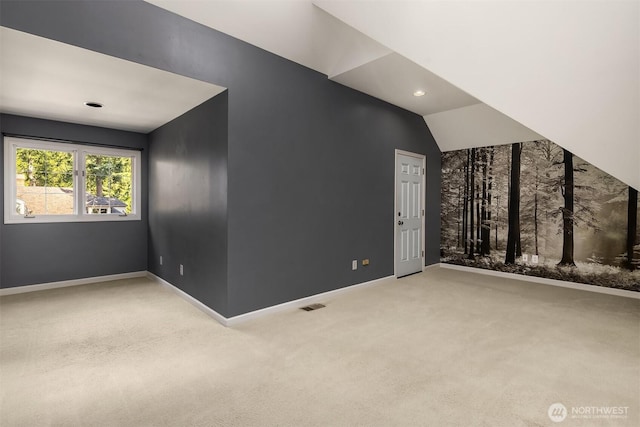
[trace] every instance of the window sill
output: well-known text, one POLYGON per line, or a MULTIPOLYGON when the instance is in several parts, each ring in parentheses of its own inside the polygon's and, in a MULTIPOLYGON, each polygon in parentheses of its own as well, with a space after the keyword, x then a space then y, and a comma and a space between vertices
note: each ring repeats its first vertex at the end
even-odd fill
POLYGON ((46 223, 85 223, 108 222, 140 221, 141 219, 140 215, 133 215, 122 216, 116 215, 97 215, 75 216, 38 216, 31 218, 25 218, 21 217, 15 218, 8 218, 4 220, 4 224, 23 224, 46 223))

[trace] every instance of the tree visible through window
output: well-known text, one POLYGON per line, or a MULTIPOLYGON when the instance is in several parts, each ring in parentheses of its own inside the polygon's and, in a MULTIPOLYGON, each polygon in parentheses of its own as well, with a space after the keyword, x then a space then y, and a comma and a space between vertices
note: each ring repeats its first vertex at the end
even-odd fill
POLYGON ((132 150, 97 148, 67 143, 53 143, 17 138, 5 137, 5 222, 20 222, 37 218, 34 222, 79 221, 106 219, 139 219, 139 193, 137 188, 140 184, 140 152, 132 150))
POLYGON ((16 203, 25 214, 32 215, 73 215, 75 210, 74 201, 74 153, 69 151, 62 151, 28 148, 16 148, 16 203))
POLYGON ((87 213, 120 213, 131 214, 132 176, 132 157, 96 155, 86 155, 85 160, 87 205, 87 213))

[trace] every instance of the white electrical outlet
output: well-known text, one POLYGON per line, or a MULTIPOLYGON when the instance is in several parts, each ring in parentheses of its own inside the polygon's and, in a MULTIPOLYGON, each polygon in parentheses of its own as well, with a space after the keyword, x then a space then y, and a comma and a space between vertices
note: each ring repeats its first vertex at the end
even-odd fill
POLYGON ((352 263, 352 270, 357 270, 358 265, 358 261, 357 260, 353 260, 352 263))
POLYGON ((184 273, 183 266, 181 263, 179 267, 180 273, 180 275, 183 276, 183 271, 184 273))
POLYGON ((527 254, 523 254, 522 257, 522 261, 524 262, 528 262, 528 256, 527 254))
POLYGON ((159 264, 162 265, 163 265, 163 259, 162 255, 160 255, 159 260, 159 264))
POLYGON ((532 255, 531 258, 531 262, 534 264, 538 264, 539 260, 539 259, 538 255, 532 255))

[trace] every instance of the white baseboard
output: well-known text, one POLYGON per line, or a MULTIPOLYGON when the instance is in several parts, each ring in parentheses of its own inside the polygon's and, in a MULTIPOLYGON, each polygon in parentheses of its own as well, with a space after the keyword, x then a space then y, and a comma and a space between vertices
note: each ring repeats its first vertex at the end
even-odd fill
POLYGON ((204 304, 195 298, 188 294, 169 282, 150 272, 147 272, 147 276, 148 278, 157 282, 168 289, 172 291, 182 298, 220 323, 225 326, 228 326, 228 319, 214 310, 204 304))
POLYGON ((70 280, 29 285, 6 288, 0 289, 0 296, 4 296, 51 289, 83 285, 102 282, 125 279, 143 277, 147 275, 147 271, 138 271, 134 272, 117 274, 70 280))
POLYGON ((473 267, 463 266, 452 264, 440 263, 440 267, 451 269, 487 275, 517 280, 543 284, 548 285, 594 292, 636 299, 640 299, 640 292, 598 286, 558 280, 512 273, 503 272, 473 267))
POLYGON ((299 308, 316 302, 325 301, 329 298, 358 289, 374 285, 384 280, 395 277, 389 276, 362 283, 349 286, 283 303, 228 318, 227 318, 165 280, 157 276, 152 273, 148 272, 148 277, 153 280, 172 290, 178 295, 223 325, 228 327, 237 325, 250 320, 286 310, 299 308))
POLYGON ((266 315, 291 309, 296 309, 314 303, 324 301, 332 297, 358 289, 378 284, 383 281, 395 277, 393 276, 389 276, 376 279, 370 281, 352 285, 345 287, 310 296, 268 307, 236 316, 227 319, 227 326, 233 326, 249 320, 258 318, 266 315))

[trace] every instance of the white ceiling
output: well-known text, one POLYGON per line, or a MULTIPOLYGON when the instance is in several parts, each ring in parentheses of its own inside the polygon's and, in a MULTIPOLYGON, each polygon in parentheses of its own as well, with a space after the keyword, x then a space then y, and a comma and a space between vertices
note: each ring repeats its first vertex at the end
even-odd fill
POLYGON ((44 38, 6 28, 0 26, 0 111, 7 113, 147 133, 183 114, 187 111, 225 90, 221 87, 44 38), (105 107, 98 109, 84 106, 85 101, 101 102, 105 107))
POLYGON ((316 4, 346 23, 423 67, 442 77, 493 108, 541 134, 620 180, 636 188, 640 188, 640 2, 607 0, 575 1, 570 0, 540 1, 461 0, 457 1, 335 1, 315 0, 316 4))

